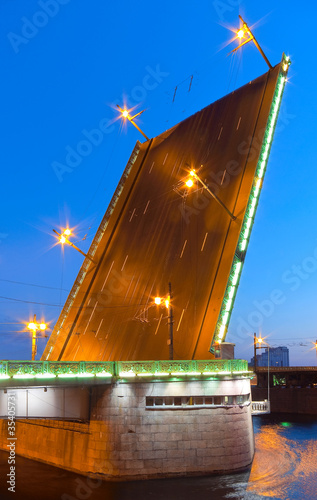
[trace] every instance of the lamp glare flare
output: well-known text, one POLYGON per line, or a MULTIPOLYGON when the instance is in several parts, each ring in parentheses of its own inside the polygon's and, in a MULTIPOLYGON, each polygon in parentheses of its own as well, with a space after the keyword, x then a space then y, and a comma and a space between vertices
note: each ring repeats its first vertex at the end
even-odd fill
POLYGON ((71 230, 68 228, 66 228, 60 236, 59 238, 59 242, 62 244, 67 243, 67 239, 71 234, 71 230))
POLYGON ((262 182, 266 168, 273 137, 282 96, 286 80, 285 74, 290 64, 290 60, 288 56, 283 56, 280 73, 277 81, 264 138, 254 178, 253 185, 247 206, 237 247, 230 274, 229 280, 217 324, 214 339, 214 343, 221 343, 225 336, 232 309, 234 303, 234 299, 237 289, 243 264, 253 223, 257 205, 262 186, 262 182))
POLYGON ((37 323, 31 322, 29 324, 28 322, 27 328, 33 331, 40 330, 46 330, 47 326, 45 323, 35 324, 37 323))

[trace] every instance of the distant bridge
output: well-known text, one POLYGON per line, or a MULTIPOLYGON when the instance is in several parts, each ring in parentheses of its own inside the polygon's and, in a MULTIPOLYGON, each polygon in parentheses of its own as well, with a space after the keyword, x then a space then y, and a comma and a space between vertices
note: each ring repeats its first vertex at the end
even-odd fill
MULTIPOLYGON (((317 366, 313 367, 309 366, 305 367, 269 367, 270 387, 301 388, 317 388, 317 366)), ((257 367, 256 371, 257 377, 257 387, 264 388, 268 386, 268 367, 257 367)), ((252 369, 251 365, 249 369, 252 369)))

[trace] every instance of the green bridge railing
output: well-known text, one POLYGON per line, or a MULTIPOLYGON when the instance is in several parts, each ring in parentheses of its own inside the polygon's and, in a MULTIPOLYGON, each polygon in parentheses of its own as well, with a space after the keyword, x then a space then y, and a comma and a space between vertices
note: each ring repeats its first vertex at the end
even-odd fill
POLYGON ((137 361, 100 362, 86 361, 75 362, 61 361, 0 361, 0 380, 12 378, 46 378, 85 378, 94 377, 115 378, 152 377, 164 378, 165 377, 191 377, 212 376, 221 377, 226 376, 249 375, 247 360, 183 360, 137 361))

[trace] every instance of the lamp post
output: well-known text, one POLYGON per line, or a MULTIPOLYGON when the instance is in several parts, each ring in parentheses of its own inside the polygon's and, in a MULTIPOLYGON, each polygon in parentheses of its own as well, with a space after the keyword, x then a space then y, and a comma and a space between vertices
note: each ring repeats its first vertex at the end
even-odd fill
POLYGON ((256 372, 257 365, 256 350, 258 349, 262 349, 263 347, 261 345, 263 343, 263 339, 261 337, 257 338, 255 332, 254 334, 254 371, 256 372), (257 347, 258 342, 260 345, 258 346, 257 347))
POLYGON ((215 193, 212 192, 208 186, 198 175, 194 169, 192 169, 189 173, 190 178, 185 182, 186 186, 190 188, 194 185, 193 179, 196 179, 212 197, 216 200, 218 204, 222 206, 222 207, 227 213, 233 221, 236 220, 236 215, 235 217, 232 213, 224 204, 215 193))
POLYGON ((156 305, 161 305, 164 299, 164 301, 165 305, 168 310, 168 323, 169 337, 168 341, 169 349, 169 359, 173 361, 173 322, 174 324, 173 317, 173 310, 171 302, 172 294, 171 287, 171 283, 169 283, 169 293, 167 298, 165 299, 160 298, 162 297, 155 297, 154 301, 156 305))
POLYGON ((145 110, 143 110, 131 117, 128 110, 126 109, 122 109, 118 104, 117 107, 120 111, 121 113, 121 117, 125 119, 128 119, 140 133, 144 136, 146 140, 150 140, 149 139, 146 135, 134 121, 134 119, 142 114, 145 110))
POLYGON ((254 335, 254 371, 256 374, 257 363, 256 354, 256 350, 259 349, 265 348, 267 349, 268 357, 268 390, 267 388, 268 394, 268 401, 270 401, 270 370, 269 351, 270 347, 261 337, 257 338, 255 332, 254 335), (263 342, 266 346, 262 346, 263 342), (258 342, 261 345, 257 346, 258 342))
POLYGON ((96 263, 89 255, 85 253, 70 241, 67 237, 71 235, 71 230, 69 229, 64 230, 64 231, 62 234, 57 231, 54 228, 53 231, 58 237, 60 243, 62 244, 66 243, 77 250, 80 253, 87 258, 93 263, 96 264, 96 263))
POLYGON ((28 323, 27 327, 32 333, 32 362, 33 360, 34 362, 37 351, 37 339, 38 339, 37 335, 37 331, 45 331, 47 327, 48 326, 44 323, 37 323, 36 320, 36 314, 34 314, 33 322, 28 323))
POLYGON ((246 34, 249 38, 245 40, 237 47, 230 52, 230 54, 235 52, 236 51, 244 45, 251 41, 253 41, 255 45, 266 62, 270 69, 272 69, 272 66, 253 34, 247 24, 239 14, 239 19, 240 19, 242 23, 242 27, 237 31, 237 37, 241 40, 243 39, 246 34))

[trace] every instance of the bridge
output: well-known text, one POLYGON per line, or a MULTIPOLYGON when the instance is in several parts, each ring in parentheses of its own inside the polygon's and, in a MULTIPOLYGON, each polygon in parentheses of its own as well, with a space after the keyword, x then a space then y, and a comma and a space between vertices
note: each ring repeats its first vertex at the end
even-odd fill
POLYGON ((166 309, 153 303, 156 296, 168 298, 168 283, 172 284, 173 322, 173 351, 175 359, 212 359, 225 339, 262 186, 289 64, 289 59, 283 55, 282 61, 265 74, 203 109, 157 137, 135 146, 118 186, 93 241, 90 249, 44 351, 43 360, 92 360, 105 361, 163 359, 169 358, 167 319, 166 309), (191 187, 186 184, 192 172, 191 187))
POLYGON ((252 462, 254 451, 252 412, 267 412, 265 403, 251 403, 250 373, 246 361, 231 359, 212 359, 224 355, 225 340, 265 173, 289 65, 289 58, 283 55, 282 61, 263 75, 200 111, 157 137, 136 145, 48 342, 40 362, 0 361, 0 412, 5 419, 0 421, 0 447, 6 449, 8 438, 21 455, 84 474, 115 480, 244 471, 252 462), (166 360, 169 352, 166 319, 169 325, 174 360, 166 360), (166 309, 153 300, 159 296, 169 301, 168 319, 166 309))

